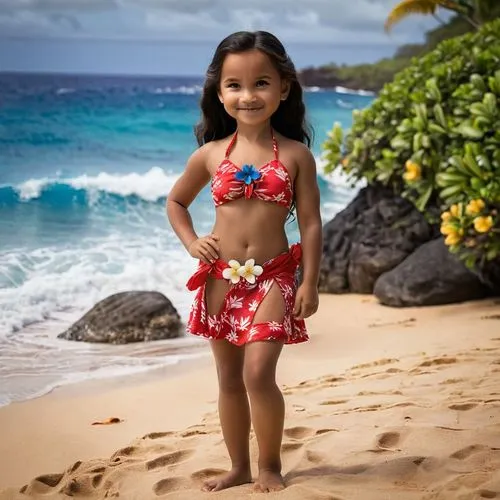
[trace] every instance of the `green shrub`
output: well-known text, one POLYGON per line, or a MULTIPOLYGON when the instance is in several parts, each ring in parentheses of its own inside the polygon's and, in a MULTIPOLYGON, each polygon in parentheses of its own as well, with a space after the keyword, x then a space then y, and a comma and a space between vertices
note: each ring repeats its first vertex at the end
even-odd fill
POLYGON ((412 65, 397 74, 393 82, 384 86, 377 98, 368 109, 353 112, 353 125, 346 137, 337 123, 323 145, 326 173, 341 168, 353 182, 363 178, 369 183, 379 183, 391 187, 395 192, 412 201, 419 210, 430 216, 429 204, 437 206, 444 212, 442 228, 451 251, 458 252, 470 267, 479 265, 500 255, 500 19, 484 26, 480 31, 442 42, 434 51, 419 59, 412 59, 412 65))

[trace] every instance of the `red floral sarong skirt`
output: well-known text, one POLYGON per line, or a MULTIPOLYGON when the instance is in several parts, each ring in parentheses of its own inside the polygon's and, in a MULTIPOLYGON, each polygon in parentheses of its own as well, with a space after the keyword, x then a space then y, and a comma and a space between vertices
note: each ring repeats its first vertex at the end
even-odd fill
POLYGON ((253 341, 283 341, 287 344, 298 343, 309 340, 304 320, 293 317, 293 310, 297 286, 295 276, 301 259, 302 251, 300 244, 296 243, 291 246, 288 252, 283 253, 262 264, 262 273, 255 278, 255 283, 250 283, 244 279, 231 285, 225 296, 220 312, 211 316, 207 312, 205 296, 206 281, 208 276, 223 280, 223 272, 229 265, 220 258, 210 265, 200 261, 196 272, 192 275, 187 284, 189 290, 197 290, 191 309, 187 326, 188 333, 216 340, 225 339, 234 344, 240 346, 253 341), (283 296, 285 311, 282 322, 270 321, 254 324, 253 319, 258 308, 273 284, 277 284, 283 296))

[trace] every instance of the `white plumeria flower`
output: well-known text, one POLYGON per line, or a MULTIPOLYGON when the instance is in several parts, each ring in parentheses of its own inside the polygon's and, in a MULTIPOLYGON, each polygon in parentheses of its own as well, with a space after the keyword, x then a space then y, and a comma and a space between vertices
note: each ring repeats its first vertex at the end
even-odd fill
POLYGON ((248 282, 252 284, 256 282, 256 276, 260 276, 263 272, 263 268, 259 265, 255 265, 255 259, 248 259, 243 266, 238 269, 238 274, 242 277, 248 282))
POLYGON ((232 259, 228 261, 229 266, 223 270, 223 278, 229 280, 234 284, 239 283, 241 276, 239 273, 239 269, 243 267, 237 260, 232 259))

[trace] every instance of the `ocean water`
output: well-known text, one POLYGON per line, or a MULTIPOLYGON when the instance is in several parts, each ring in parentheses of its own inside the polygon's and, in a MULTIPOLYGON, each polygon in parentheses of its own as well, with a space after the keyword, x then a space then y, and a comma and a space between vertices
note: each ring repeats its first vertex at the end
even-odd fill
MULTIPOLYGON (((168 77, 162 78, 0 74, 0 405, 41 395, 57 386, 91 378, 106 377, 143 371, 207 354, 206 342, 193 337, 121 346, 98 345, 58 340, 56 336, 98 301, 115 292, 130 290, 158 290, 170 298, 185 321, 192 296, 184 286, 196 263, 185 253, 165 218, 164 206, 169 190, 182 171, 187 158, 196 147, 192 128, 199 118, 198 104, 202 78, 168 77)), ((320 186, 322 219, 325 223, 353 197, 354 191, 339 177, 326 176, 322 173, 321 144, 335 121, 350 126, 352 109, 368 106, 374 97, 344 89, 328 90, 313 88, 304 92, 309 118, 316 135, 313 151, 318 160, 318 181, 320 186)), ((190 208, 197 230, 201 233, 209 231, 215 215, 207 187, 190 208)), ((298 229, 292 222, 286 228, 291 242, 298 240, 298 229)))

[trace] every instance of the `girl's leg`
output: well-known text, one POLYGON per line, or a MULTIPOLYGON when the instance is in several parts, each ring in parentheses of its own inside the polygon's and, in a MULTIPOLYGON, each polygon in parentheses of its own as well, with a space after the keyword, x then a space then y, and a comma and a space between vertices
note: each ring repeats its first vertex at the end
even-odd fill
POLYGON ((285 413, 283 396, 275 381, 276 365, 283 346, 283 342, 264 341, 247 344, 245 348, 244 373, 245 384, 250 397, 252 421, 259 448, 259 476, 255 486, 256 490, 262 492, 277 491, 283 489, 285 485, 281 473, 281 460, 280 455, 285 413))
POLYGON ((252 482, 250 467, 249 447, 250 417, 248 400, 243 378, 244 348, 236 346, 225 340, 214 340, 210 341, 216 364, 219 384, 219 415, 224 439, 231 459, 232 467, 229 472, 205 483, 203 489, 205 491, 216 491, 242 484, 252 482))
MULTIPOLYGON (((282 394, 275 381, 276 367, 284 342, 270 341, 258 341, 246 345, 243 373, 246 388, 250 398, 252 421, 256 435, 259 448, 259 477, 256 483, 256 490, 266 492, 284 489, 284 483, 281 473, 281 461, 280 456, 284 419, 284 402, 282 394)), ((275 281, 259 305, 253 319, 253 325, 270 321, 282 323, 285 312, 285 304, 281 290, 276 281, 275 281)))

